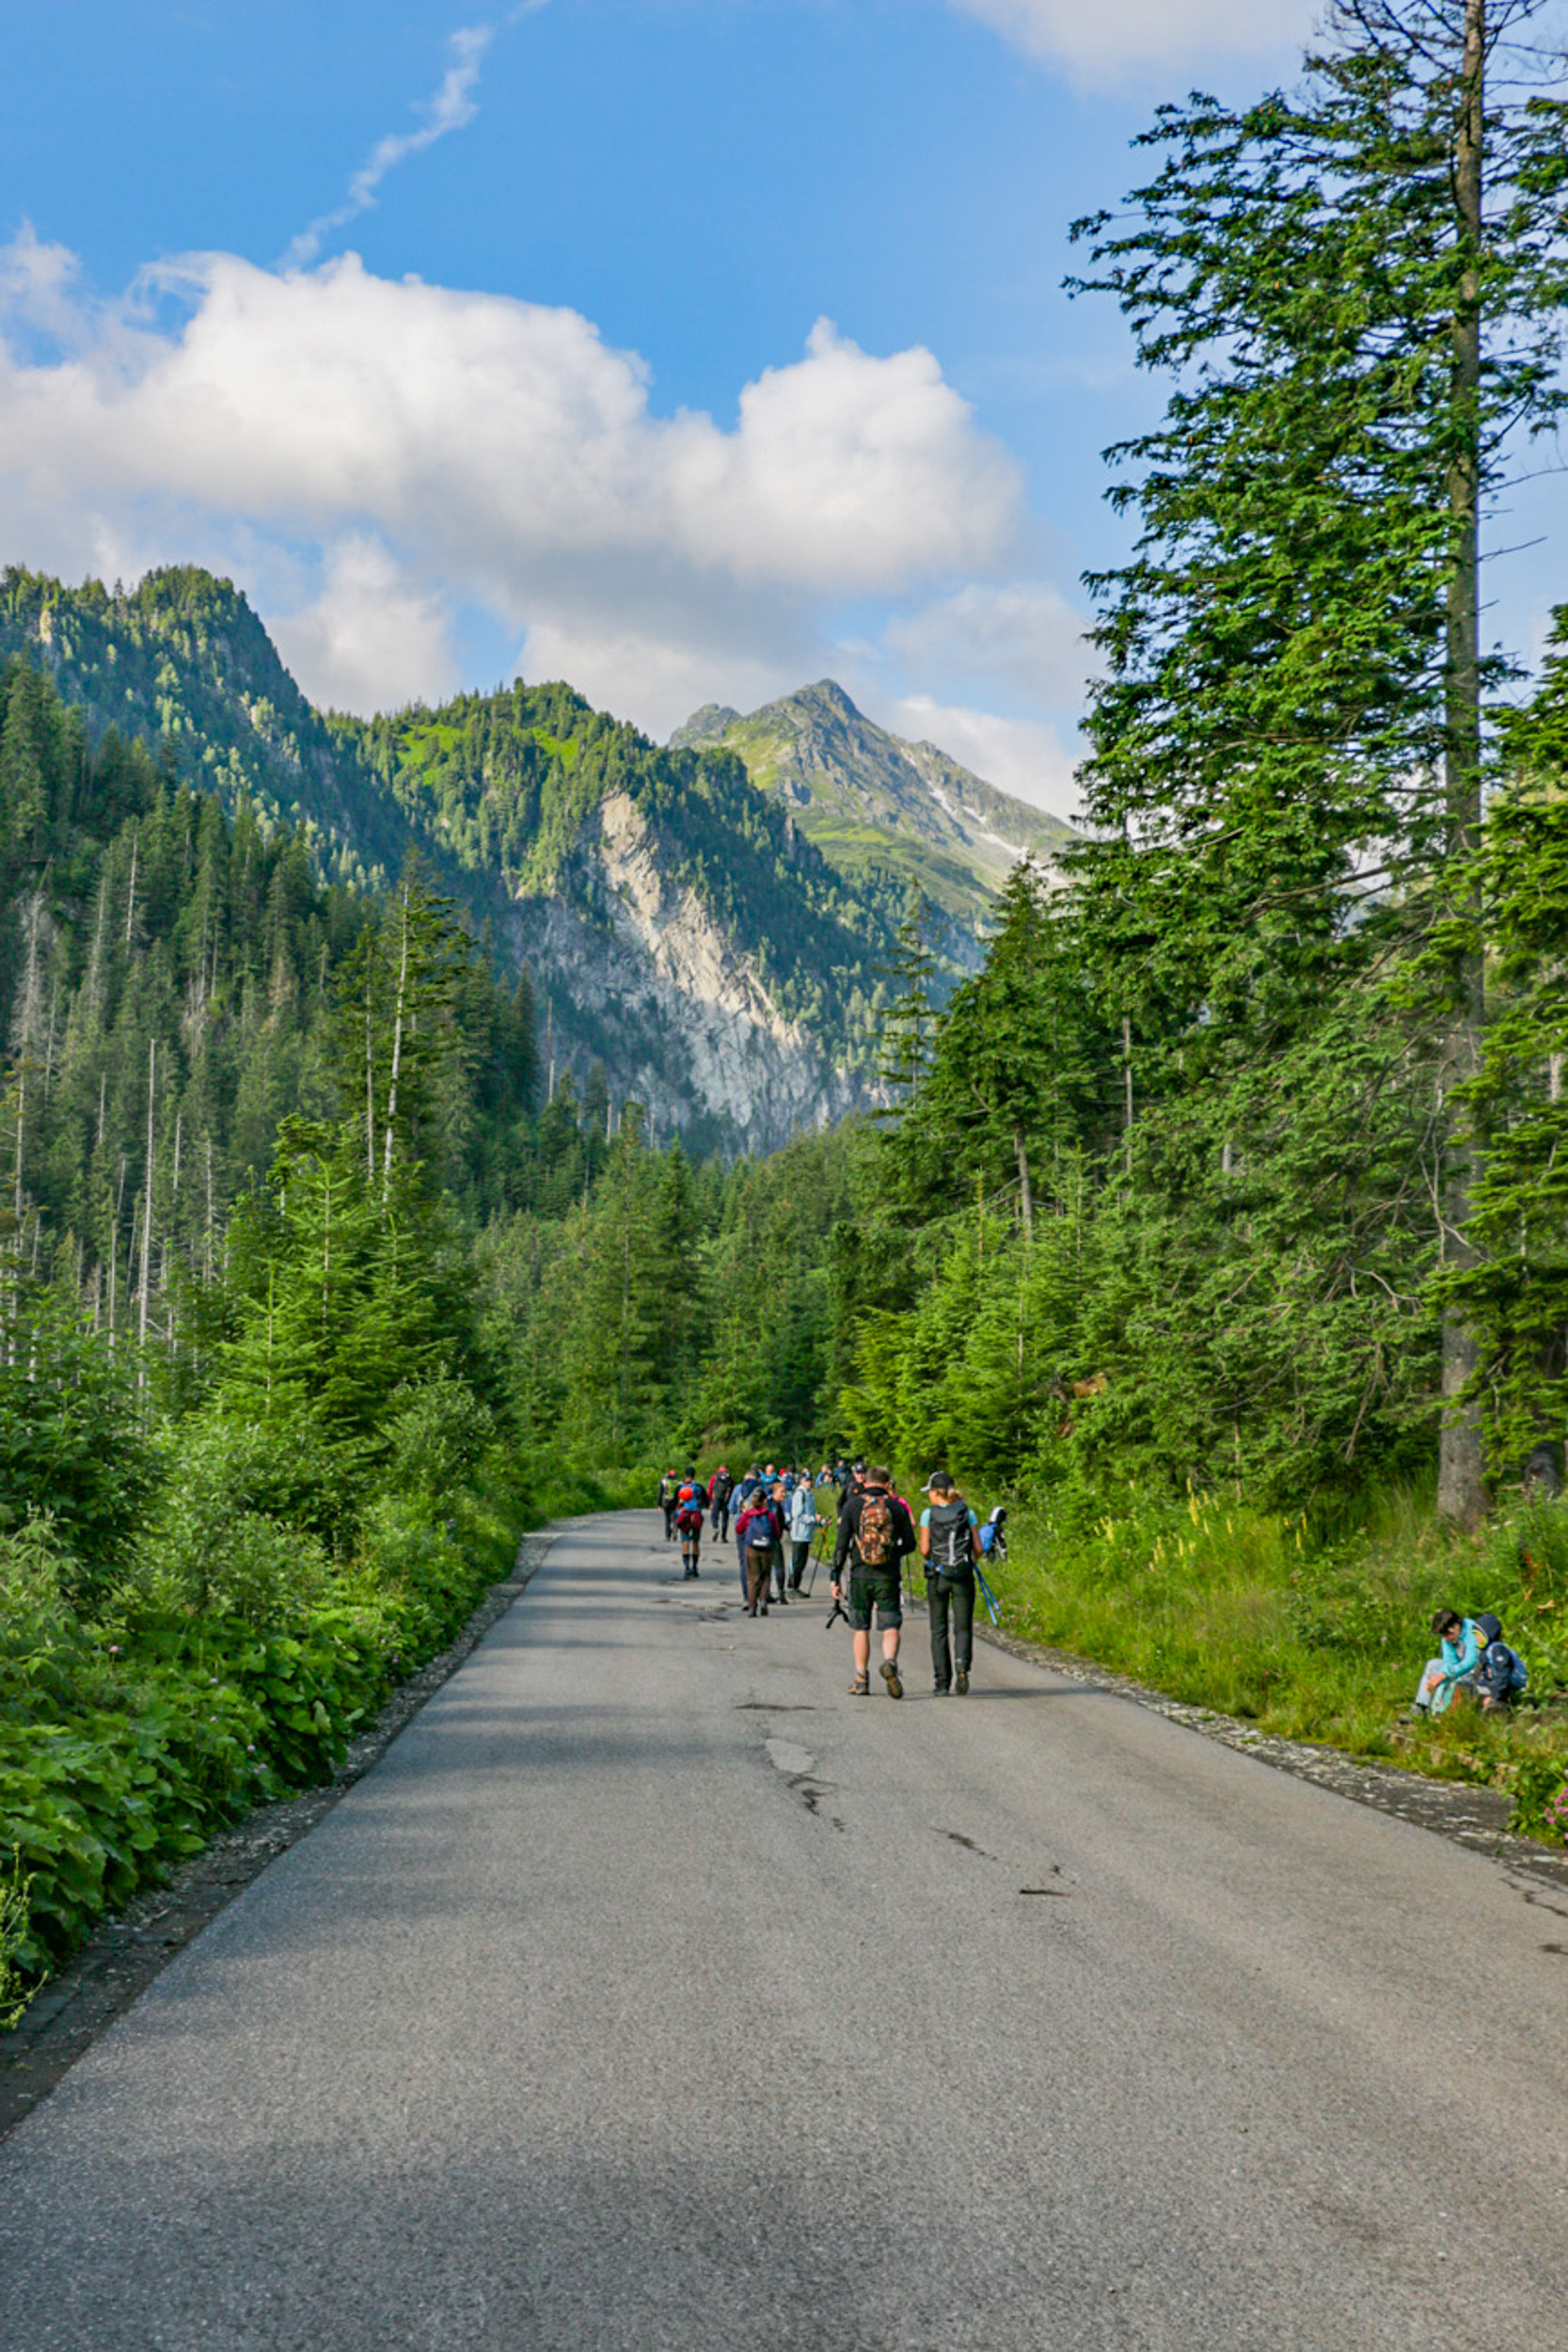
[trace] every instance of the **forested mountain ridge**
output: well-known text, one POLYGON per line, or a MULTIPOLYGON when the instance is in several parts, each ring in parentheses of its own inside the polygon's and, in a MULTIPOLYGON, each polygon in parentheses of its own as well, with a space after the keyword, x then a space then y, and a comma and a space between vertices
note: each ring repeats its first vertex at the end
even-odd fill
POLYGON ((894 877, 870 874, 852 885, 822 858, 778 801, 754 787, 733 754, 661 749, 562 685, 518 685, 488 695, 466 694, 436 712, 419 708, 367 723, 333 723, 419 834, 499 897, 503 936, 535 974, 544 1012, 546 1060, 572 1044, 603 1061, 619 1094, 643 1102, 657 1130, 677 1126, 694 1145, 775 1144, 866 1099, 874 1087, 874 1036, 905 894, 894 877))
POLYGON ((712 704, 693 714, 671 738, 672 746, 723 748, 738 754, 753 781, 781 799, 825 857, 852 881, 873 870, 901 874, 914 882, 947 920, 941 946, 962 968, 978 968, 980 939, 998 890, 1022 855, 1050 864, 1075 837, 1068 824, 999 790, 929 742, 899 739, 868 719, 831 678, 802 689, 747 715, 712 704))
POLYGON ((464 695, 437 710, 417 706, 372 723, 318 713, 300 691, 241 592, 194 566, 151 573, 133 591, 63 584, 13 567, 0 579, 0 657, 18 653, 45 670, 98 741, 110 727, 154 749, 166 778, 214 792, 233 811, 245 801, 265 828, 298 827, 323 878, 384 890, 416 850, 479 930, 489 926, 503 961, 529 970, 541 1006, 545 1059, 586 1086, 596 1059, 616 1100, 642 1100, 657 1131, 682 1133, 695 1148, 768 1148, 874 1095, 873 1036, 907 891, 897 873, 866 863, 852 879, 819 856, 786 807, 752 784, 733 754, 660 749, 561 686, 464 695))
POLYGON ((406 853, 406 825, 365 789, 359 769, 299 690, 243 593, 197 566, 151 571, 135 588, 109 591, 94 579, 76 588, 12 565, 0 574, 0 659, 18 654, 47 672, 65 699, 82 709, 94 740, 111 727, 161 751, 168 775, 218 794, 232 812, 243 795, 271 823, 302 827, 323 879, 380 887, 394 879, 406 853))

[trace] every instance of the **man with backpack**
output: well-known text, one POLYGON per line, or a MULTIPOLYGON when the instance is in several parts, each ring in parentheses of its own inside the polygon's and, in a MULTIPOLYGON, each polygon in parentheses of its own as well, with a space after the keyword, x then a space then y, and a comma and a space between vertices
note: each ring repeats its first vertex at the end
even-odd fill
POLYGON ((891 1472, 874 1468, 845 1500, 839 1514, 833 1563, 833 1595, 840 1599, 847 1583, 855 1672, 849 1694, 859 1696, 869 1694, 870 1632, 874 1611, 884 1654, 879 1671, 891 1698, 899 1699, 904 1694, 897 1663, 902 1621, 900 1562, 917 1545, 908 1508, 891 1494, 891 1472))
POLYGON ((734 1482, 725 1465, 721 1463, 710 1483, 707 1492, 712 1514, 712 1528, 716 1540, 724 1540, 728 1537, 731 1498, 734 1488, 734 1482))
POLYGON ((668 1543, 673 1537, 675 1514, 678 1490, 678 1483, 673 1470, 667 1470, 660 1479, 657 1497, 658 1505, 663 1514, 665 1525, 665 1539, 668 1543))
POLYGON ((946 1470, 933 1470, 928 1484, 929 1504, 921 1514, 917 1542, 926 1564, 935 1695, 968 1694, 973 1657, 973 1632, 975 1599, 976 1514, 959 1494, 946 1470))

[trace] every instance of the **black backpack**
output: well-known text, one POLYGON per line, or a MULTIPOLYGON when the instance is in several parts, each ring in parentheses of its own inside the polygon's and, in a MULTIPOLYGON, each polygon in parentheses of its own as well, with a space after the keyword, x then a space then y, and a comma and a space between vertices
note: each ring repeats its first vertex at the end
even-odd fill
POLYGON ((961 1573, 973 1565, 972 1534, 968 1503, 959 1499, 943 1503, 930 1505, 927 1518, 927 1530, 930 1540, 929 1564, 931 1568, 949 1576, 961 1573))

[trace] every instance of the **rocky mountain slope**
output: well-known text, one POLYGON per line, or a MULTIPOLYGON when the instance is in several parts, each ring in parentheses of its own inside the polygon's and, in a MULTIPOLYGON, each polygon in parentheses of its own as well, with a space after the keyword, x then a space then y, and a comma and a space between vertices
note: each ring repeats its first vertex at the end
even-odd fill
POLYGON ((366 723, 322 715, 300 693, 245 598, 228 582, 184 567, 150 575, 132 593, 71 587, 14 569, 0 577, 0 659, 17 653, 45 668, 99 736, 111 725, 150 743, 169 776, 258 806, 271 821, 303 825, 324 873, 360 887, 386 887, 417 850, 509 963, 526 962, 533 977, 544 1057, 584 1082, 594 1058, 604 1063, 614 1100, 641 1100, 659 1134, 679 1129, 695 1149, 767 1148, 874 1097, 877 1021, 904 895, 899 879, 868 864, 854 877, 824 858, 784 802, 752 784, 740 759, 725 748, 662 750, 561 687, 510 689, 366 723))
POLYGON ((740 756, 754 783, 779 796, 826 858, 848 877, 892 871, 918 883, 950 919, 947 951, 962 963, 972 961, 972 942, 1002 881, 1022 854, 1048 863, 1073 836, 1068 824, 993 787, 929 742, 908 742, 866 719, 838 684, 826 679, 766 706, 747 717, 721 706, 706 706, 673 733, 672 746, 731 750, 740 756))

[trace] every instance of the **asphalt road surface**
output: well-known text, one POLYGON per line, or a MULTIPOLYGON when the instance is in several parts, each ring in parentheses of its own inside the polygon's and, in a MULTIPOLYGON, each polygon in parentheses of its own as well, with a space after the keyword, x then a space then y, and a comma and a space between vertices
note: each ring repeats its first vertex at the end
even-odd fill
POLYGON ((729 1547, 687 1585, 651 1512, 579 1522, 562 1537, 526 1596, 320 1828, 270 1867, 167 1970, 0 2151, 0 2339, 8 2352, 259 2346, 277 2352, 388 2352, 388 2347, 930 2352, 1163 2347, 1340 2352, 1422 2345, 1554 2352, 1568 2344, 1567 1926, 1554 1896, 1437 1838, 1239 1756, 1132 1704, 984 1648, 969 1698, 932 1699, 922 1618, 908 1626, 909 1697, 851 1700, 843 1627, 824 1638, 825 1600, 745 1619, 729 1547))

